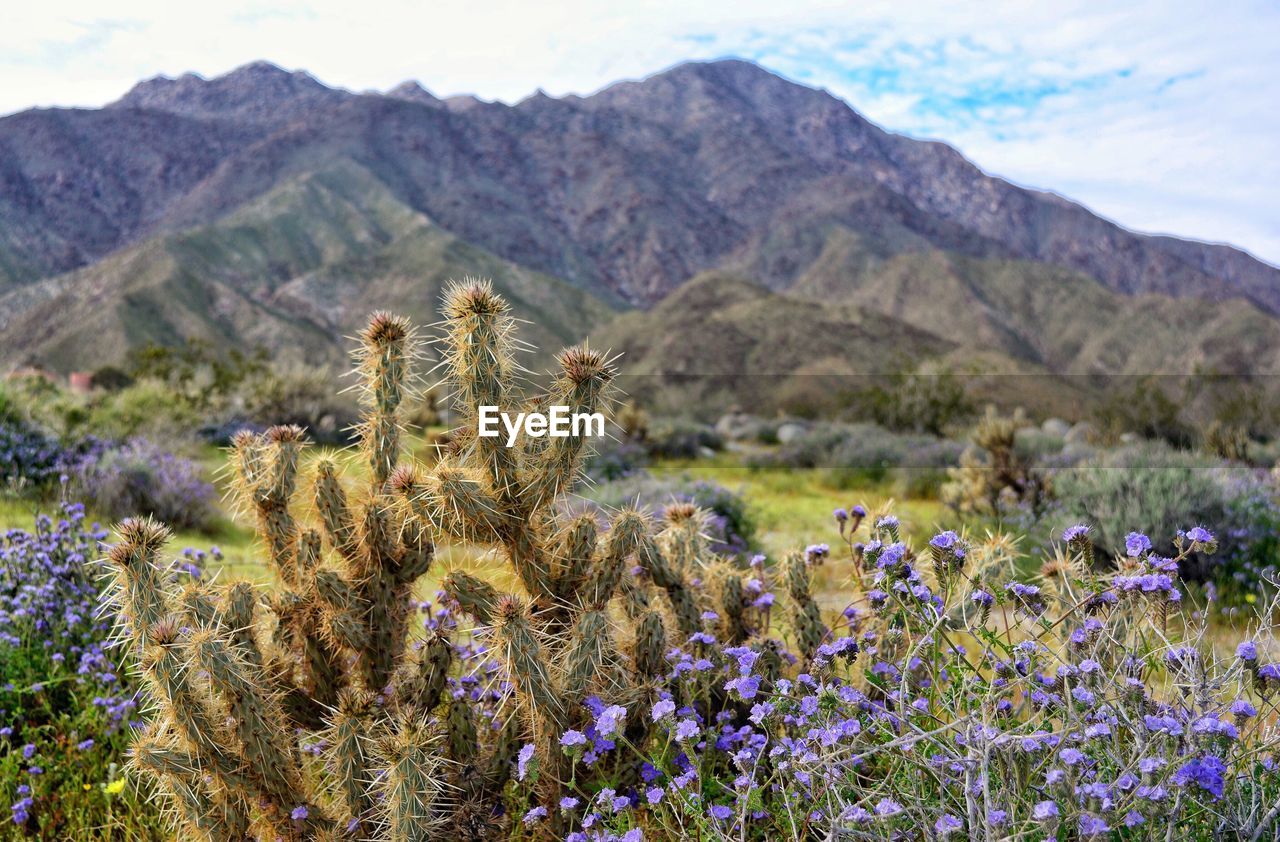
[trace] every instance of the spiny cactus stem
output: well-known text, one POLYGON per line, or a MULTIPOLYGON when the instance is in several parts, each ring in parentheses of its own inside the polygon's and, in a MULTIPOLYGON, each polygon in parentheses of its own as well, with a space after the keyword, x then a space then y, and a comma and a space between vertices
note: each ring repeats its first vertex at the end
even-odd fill
POLYGON ((265 789, 282 813, 287 814, 297 805, 306 803, 306 799, 291 751, 287 747, 291 737, 281 730, 286 727, 286 720, 275 699, 263 692, 263 688, 246 673, 243 663, 229 647, 210 632, 195 633, 189 641, 188 649, 195 664, 208 673, 210 682, 224 698, 235 725, 235 733, 242 757, 253 774, 262 780, 265 789))
POLYGON ((346 493, 338 479, 336 465, 332 460, 327 458, 318 461, 315 466, 314 501, 330 543, 344 559, 353 560, 358 551, 358 545, 353 518, 346 493))
POLYGON ((128 519, 119 524, 117 530, 121 537, 120 542, 111 547, 107 557, 114 574, 114 598, 118 603, 120 617, 127 625, 127 630, 135 646, 141 649, 149 642, 148 633, 169 614, 170 609, 167 597, 163 571, 157 560, 158 554, 170 537, 169 530, 149 519, 128 519))
POLYGON ((221 789, 214 793, 209 792, 201 778, 198 765, 193 757, 178 750, 155 744, 154 738, 144 737, 138 740, 131 752, 130 761, 133 766, 153 776, 176 804, 179 814, 189 829, 212 842, 242 842, 249 833, 248 807, 234 790, 221 789))

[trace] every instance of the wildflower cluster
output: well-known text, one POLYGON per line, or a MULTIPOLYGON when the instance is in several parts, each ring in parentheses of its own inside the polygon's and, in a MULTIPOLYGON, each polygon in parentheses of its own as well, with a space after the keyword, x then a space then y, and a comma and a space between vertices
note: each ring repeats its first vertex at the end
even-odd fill
MULTIPOLYGON (((650 744, 621 746, 586 735, 566 748, 583 765, 620 751, 641 768, 639 783, 579 794, 561 809, 574 818, 570 841, 626 838, 940 838, 1105 838, 1125 829, 1160 836, 1272 838, 1280 812, 1279 743, 1274 732, 1280 664, 1266 662, 1255 639, 1242 643, 1234 656, 1200 644, 1203 628, 1152 611, 1153 604, 1178 605, 1177 560, 1153 557, 1145 535, 1130 535, 1128 560, 1112 573, 1094 573, 1081 564, 1092 553, 1083 524, 1062 536, 1071 555, 1039 583, 980 584, 995 577, 984 561, 985 548, 947 531, 926 543, 933 570, 925 572, 893 517, 876 520, 865 543, 849 537, 860 523, 842 508, 835 517, 863 570, 861 595, 811 654, 787 652, 776 640, 724 646, 704 631, 668 653, 670 683, 650 710, 627 712, 658 724, 650 744), (1160 577, 1155 588, 1133 587, 1133 577, 1160 577)), ((1177 538, 1183 552, 1201 549, 1215 538, 1199 526, 1177 538)))
MULTIPOLYGON (((98 587, 85 563, 99 553, 97 544, 107 533, 85 522, 83 505, 62 504, 57 520, 46 515, 37 516, 33 530, 11 530, 0 536, 0 704, 0 767, 10 801, 9 821, 20 830, 56 837, 59 827, 78 812, 104 812, 104 801, 121 793, 106 788, 121 780, 108 765, 122 754, 131 728, 140 717, 131 680, 119 670, 113 653, 107 646, 110 619, 102 617, 98 606, 98 587)), ((148 826, 144 813, 140 827, 148 826)))
POLYGON ((192 460, 175 454, 154 442, 139 436, 114 445, 97 447, 76 460, 70 470, 71 488, 76 497, 104 516, 118 518, 134 515, 151 515, 178 529, 207 527, 215 517, 215 490, 201 475, 199 466, 192 460))

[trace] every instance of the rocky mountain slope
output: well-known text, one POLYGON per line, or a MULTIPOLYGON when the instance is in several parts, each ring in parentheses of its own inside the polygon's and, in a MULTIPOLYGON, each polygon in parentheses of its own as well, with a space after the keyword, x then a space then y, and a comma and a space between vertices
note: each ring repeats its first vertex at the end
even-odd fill
POLYGON ((640 81, 618 83, 588 97, 534 95, 512 106, 465 97, 438 98, 413 81, 382 94, 336 91, 307 76, 258 62, 209 81, 193 75, 144 81, 107 108, 34 110, 0 118, 0 363, 31 362, 64 368, 103 362, 141 343, 190 337, 263 344, 282 354, 334 356, 342 333, 372 306, 398 306, 430 318, 439 281, 450 273, 493 273, 555 341, 583 336, 617 310, 636 309, 604 332, 655 373, 704 363, 803 370, 840 358, 840 367, 945 357, 1001 369, 1104 374, 1211 368, 1235 371, 1275 371, 1280 271, 1232 247, 1135 234, 1055 195, 1025 189, 983 173, 948 146, 884 132, 828 93, 788 82, 748 62, 688 63, 640 81), (674 301, 708 317, 699 323, 671 310, 674 301), (80 331, 93 324, 93 347, 80 331))

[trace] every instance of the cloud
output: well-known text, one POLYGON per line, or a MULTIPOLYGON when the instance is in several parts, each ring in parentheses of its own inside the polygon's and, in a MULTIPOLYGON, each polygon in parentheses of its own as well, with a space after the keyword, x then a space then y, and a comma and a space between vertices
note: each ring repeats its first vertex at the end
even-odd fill
POLYGON ((1270 104, 1280 100, 1280 8, 1271 3, 1133 2, 1121 5, 1071 0, 1047 5, 1000 0, 983 4, 800 1, 781 5, 772 0, 658 0, 623 5, 567 0, 556 3, 374 0, 356 4, 334 0, 231 0, 185 8, 156 0, 120 0, 107 6, 84 0, 62 1, 9 9, 0 36, 0 114, 33 105, 99 105, 117 97, 140 77, 196 71, 209 77, 259 57, 310 71, 324 82, 357 90, 386 88, 413 77, 438 94, 470 93, 511 102, 541 88, 553 94, 588 93, 614 80, 642 76, 683 60, 739 54, 802 83, 825 87, 888 129, 948 141, 989 172, 1062 193, 1131 228, 1232 242, 1280 264, 1280 115, 1270 104))

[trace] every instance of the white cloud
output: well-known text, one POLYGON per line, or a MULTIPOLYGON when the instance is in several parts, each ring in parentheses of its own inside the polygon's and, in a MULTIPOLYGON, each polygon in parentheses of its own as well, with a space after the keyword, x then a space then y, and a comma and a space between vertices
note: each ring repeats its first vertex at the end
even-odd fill
POLYGON ((438 94, 471 93, 512 102, 540 87, 553 94, 587 93, 615 79, 641 76, 686 59, 741 54, 806 84, 825 86, 886 128, 948 140, 990 172, 1063 193, 1130 227, 1233 242, 1280 264, 1280 116, 1271 103, 1280 102, 1280 7, 1270 3, 1159 2, 1030 4, 1008 0, 983 4, 800 1, 780 6, 775 0, 662 0, 625 5, 567 0, 555 3, 391 0, 267 0, 229 0, 187 8, 156 0, 119 0, 108 5, 84 0, 54 0, 6 8, 0 34, 0 114, 34 105, 99 105, 115 98, 141 77, 196 71, 208 77, 258 58, 309 71, 326 83, 356 89, 385 89, 413 77, 438 94))

